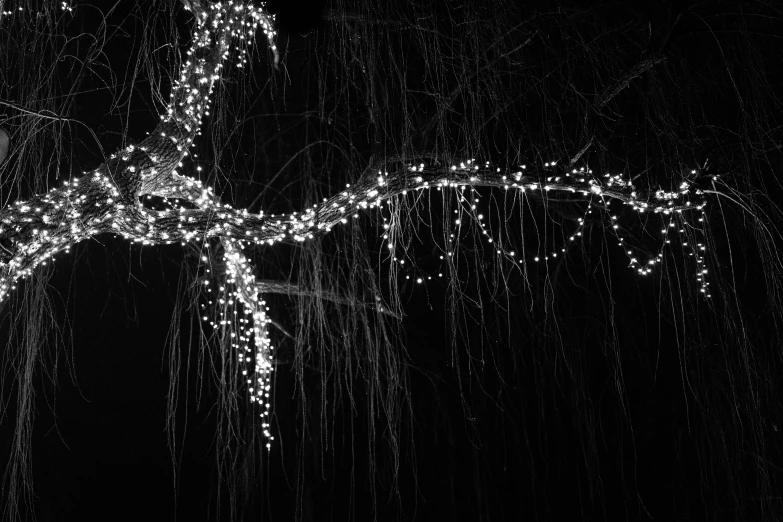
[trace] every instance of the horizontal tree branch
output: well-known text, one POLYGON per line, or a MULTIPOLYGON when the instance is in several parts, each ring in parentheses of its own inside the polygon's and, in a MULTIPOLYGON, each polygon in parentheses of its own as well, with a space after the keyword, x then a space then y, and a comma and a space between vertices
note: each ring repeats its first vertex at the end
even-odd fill
POLYGON ((99 170, 88 176, 26 202, 14 204, 0 212, 0 245, 3 250, 0 277, 5 285, 16 276, 25 275, 36 265, 52 255, 84 239, 102 233, 115 233, 146 244, 162 244, 214 237, 228 238, 269 245, 285 240, 301 241, 323 235, 358 212, 377 207, 385 200, 411 191, 431 188, 486 187, 521 191, 532 194, 560 191, 622 201, 636 210, 668 213, 703 207, 704 202, 684 184, 679 192, 649 194, 636 191, 633 186, 614 177, 602 182, 587 174, 562 172, 556 175, 553 167, 543 175, 528 175, 524 169, 513 172, 469 162, 451 166, 431 162, 420 166, 399 165, 391 172, 367 171, 356 184, 303 212, 277 216, 251 213, 217 202, 211 192, 197 181, 182 176, 170 179, 163 192, 169 196, 175 194, 198 205, 199 209, 148 210, 138 203, 125 200, 110 178, 99 170), (173 190, 175 180, 179 190, 173 190))
POLYGON ((631 81, 639 77, 646 71, 651 69, 658 64, 666 61, 666 56, 655 56, 641 61, 628 70, 616 81, 611 85, 606 88, 598 95, 593 103, 593 109, 598 112, 620 93, 624 89, 629 85, 631 81))
POLYGON ((335 292, 310 290, 301 288, 295 283, 283 281, 267 280, 257 279, 255 289, 258 294, 282 294, 295 297, 306 297, 319 298, 340 305, 351 307, 365 307, 374 309, 379 312, 400 319, 400 316, 381 304, 380 298, 377 297, 378 302, 374 303, 367 303, 341 296, 335 292))

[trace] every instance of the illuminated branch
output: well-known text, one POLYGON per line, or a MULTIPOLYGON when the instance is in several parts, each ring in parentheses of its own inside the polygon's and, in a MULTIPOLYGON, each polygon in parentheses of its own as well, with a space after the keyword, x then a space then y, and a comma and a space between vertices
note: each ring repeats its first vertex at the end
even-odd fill
MULTIPOLYGON (((168 108, 158 125, 148 138, 111 156, 108 161, 81 179, 67 182, 61 187, 23 202, 18 202, 0 211, 0 302, 5 297, 17 279, 29 275, 38 264, 82 240, 103 232, 118 232, 130 238, 141 238, 152 230, 154 219, 139 203, 139 196, 151 194, 167 197, 180 193, 191 193, 200 183, 174 173, 196 136, 203 117, 209 114, 209 97, 227 57, 232 38, 248 35, 261 25, 278 60, 270 18, 261 9, 228 2, 213 4, 200 0, 183 1, 186 8, 193 11, 196 25, 187 61, 173 87, 168 108)), ((212 200, 208 191, 200 191, 204 198, 196 201, 199 206, 208 206, 212 200)), ((165 233, 158 238, 166 239, 165 233)))
POLYGON ((239 350, 240 360, 253 363, 253 376, 249 376, 247 370, 243 371, 250 394, 250 402, 256 402, 263 407, 261 414, 263 435, 270 441, 266 443, 267 448, 271 447, 271 442, 274 438, 269 431, 269 420, 270 405, 269 396, 271 389, 272 356, 274 348, 268 335, 268 328, 270 321, 267 315, 268 310, 264 301, 259 299, 257 288, 257 282, 250 264, 246 257, 241 253, 242 245, 232 239, 225 239, 223 243, 225 253, 224 258, 229 278, 228 282, 233 284, 235 289, 233 295, 242 304, 244 313, 252 319, 252 333, 255 346, 252 350, 249 346, 244 346, 244 351, 239 350), (252 360, 248 355, 253 354, 252 360))
POLYGON ((704 208, 700 191, 694 191, 686 181, 677 192, 641 193, 618 176, 606 177, 601 181, 584 171, 558 172, 554 164, 546 164, 543 176, 528 175, 525 168, 513 172, 469 162, 448 167, 436 164, 401 167, 392 172, 367 171, 356 184, 304 212, 278 216, 252 213, 216 202, 209 188, 203 188, 199 181, 171 174, 155 193, 162 196, 183 198, 196 205, 199 209, 147 210, 135 201, 128 201, 100 168, 87 177, 29 201, 13 205, 0 214, 0 244, 7 253, 0 270, 6 270, 5 277, 25 275, 36 265, 57 252, 79 241, 100 233, 111 232, 147 244, 162 244, 214 237, 235 239, 270 245, 283 240, 299 241, 323 235, 358 212, 379 206, 384 200, 414 190, 441 187, 479 186, 521 191, 531 194, 559 191, 621 201, 639 212, 669 213, 704 208))
MULTIPOLYGON (((621 201, 639 212, 671 213, 703 208, 704 204, 699 191, 692 191, 688 182, 683 182, 678 192, 665 192, 661 190, 651 194, 636 191, 632 185, 613 175, 601 182, 588 173, 580 171, 540 177, 525 174, 526 169, 513 172, 503 172, 488 165, 481 166, 469 162, 449 167, 434 165, 407 166, 394 172, 366 172, 357 183, 301 213, 278 215, 255 214, 218 203, 205 208, 156 211, 141 210, 134 218, 111 225, 118 231, 131 238, 149 243, 168 243, 208 237, 223 237, 270 245, 283 240, 301 241, 328 233, 337 224, 344 223, 352 216, 363 210, 377 207, 385 200, 409 191, 436 188, 456 188, 461 186, 486 187, 522 191, 532 194, 559 191, 621 201)), ((199 205, 209 200, 209 190, 204 190, 197 201, 199 205)), ((191 201, 194 196, 186 195, 191 201)))

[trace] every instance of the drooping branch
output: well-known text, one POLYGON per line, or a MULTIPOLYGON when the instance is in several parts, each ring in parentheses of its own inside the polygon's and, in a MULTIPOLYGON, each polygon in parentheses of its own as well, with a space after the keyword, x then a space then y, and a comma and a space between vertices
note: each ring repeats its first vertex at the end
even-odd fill
POLYGON ((259 296, 257 289, 257 281, 249 262, 242 252, 242 245, 230 238, 223 241, 228 282, 233 284, 235 289, 233 295, 242 304, 245 314, 252 319, 252 335, 254 347, 244 346, 244 352, 240 351, 240 357, 253 364, 253 376, 247 375, 247 370, 243 373, 247 378, 247 383, 251 401, 263 406, 261 414, 262 432, 268 440, 266 445, 269 449, 274 438, 269 431, 271 376, 273 369, 273 346, 268 334, 269 319, 266 304, 259 296), (252 358, 247 357, 250 353, 254 354, 252 358))

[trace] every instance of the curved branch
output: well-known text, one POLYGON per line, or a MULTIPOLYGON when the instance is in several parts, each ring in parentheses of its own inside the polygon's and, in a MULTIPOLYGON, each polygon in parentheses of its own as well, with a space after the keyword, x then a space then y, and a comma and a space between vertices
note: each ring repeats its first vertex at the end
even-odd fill
POLYGON ((665 192, 660 190, 652 194, 637 192, 631 184, 613 177, 602 183, 586 173, 565 173, 561 175, 544 177, 528 175, 522 170, 515 172, 503 172, 488 165, 480 166, 468 161, 458 166, 445 167, 440 165, 409 166, 392 173, 368 172, 355 184, 338 194, 300 213, 280 215, 253 214, 218 203, 208 208, 141 212, 142 222, 128 222, 115 227, 132 238, 152 243, 161 243, 192 239, 194 237, 224 237, 270 245, 283 240, 301 241, 328 233, 332 228, 358 212, 379 206, 382 201, 409 191, 440 187, 455 188, 464 186, 485 187, 524 191, 533 194, 552 191, 560 191, 621 201, 639 212, 669 213, 703 208, 704 204, 699 191, 693 192, 685 181, 678 192, 665 192))
POLYGON ((200 182, 182 176, 170 177, 161 187, 161 193, 186 199, 200 208, 155 211, 146 209, 136 202, 127 202, 114 182, 100 169, 80 182, 74 182, 23 204, 17 203, 0 213, 0 256, 0 296, 9 283, 55 253, 79 241, 100 233, 111 232, 147 244, 163 244, 215 237, 272 245, 283 240, 301 241, 328 233, 335 225, 346 222, 351 215, 380 206, 383 201, 408 191, 440 187, 451 188, 470 186, 522 191, 532 194, 559 191, 621 201, 639 212, 669 213, 704 208, 701 191, 692 191, 687 182, 683 182, 678 192, 637 193, 632 184, 613 176, 600 183, 588 173, 574 170, 557 175, 537 176, 527 174, 525 169, 514 172, 503 172, 486 164, 481 166, 470 161, 449 167, 436 164, 403 167, 392 173, 368 170, 356 184, 303 212, 280 216, 250 213, 216 201, 209 188, 204 188, 200 182))
MULTIPOLYGON (((149 194, 168 196, 187 193, 203 207, 212 205, 211 192, 202 189, 199 182, 177 175, 174 170, 185 156, 197 133, 204 115, 208 114, 211 92, 227 57, 232 38, 252 33, 258 25, 263 28, 277 59, 277 51, 272 40, 274 36, 270 18, 258 8, 234 4, 210 3, 203 0, 183 1, 186 9, 194 11, 195 23, 193 39, 188 56, 173 87, 167 110, 150 136, 137 145, 131 145, 111 156, 109 160, 80 180, 74 180, 44 194, 14 204, 0 211, 0 302, 5 297, 17 278, 29 275, 30 271, 48 258, 82 240, 103 232, 119 232, 129 237, 138 238, 153 230, 155 218, 139 204, 139 196, 149 194)), ((161 233, 158 239, 167 239, 167 234, 161 233)))
POLYGON ((666 61, 666 56, 654 56, 656 57, 647 58, 641 61, 628 70, 617 80, 611 85, 604 89, 596 98, 593 103, 593 109, 598 112, 620 93, 624 89, 629 85, 631 81, 639 77, 646 71, 651 69, 658 64, 666 61))

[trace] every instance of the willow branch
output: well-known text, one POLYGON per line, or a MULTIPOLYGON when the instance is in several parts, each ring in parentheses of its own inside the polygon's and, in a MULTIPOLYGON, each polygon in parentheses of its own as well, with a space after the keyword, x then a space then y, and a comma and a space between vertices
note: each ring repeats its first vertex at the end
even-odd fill
POLYGON ((283 240, 300 241, 325 235, 334 227, 360 212, 380 206, 384 200, 412 191, 432 188, 487 187, 525 192, 532 195, 558 191, 623 202, 639 212, 677 212, 704 207, 702 199, 685 181, 678 192, 638 192, 631 183, 613 177, 600 181, 590 175, 574 171, 557 173, 552 169, 544 175, 530 175, 524 170, 512 172, 470 162, 450 167, 433 162, 429 165, 401 166, 391 172, 367 171, 356 184, 300 213, 281 215, 254 214, 217 202, 209 189, 203 188, 199 182, 182 177, 172 179, 180 183, 175 191, 172 185, 164 185, 166 195, 175 194, 197 205, 199 209, 148 210, 140 205, 127 202, 109 178, 98 171, 84 179, 24 203, 17 203, 0 213, 0 246, 12 255, 0 265, 0 270, 7 270, 27 271, 56 252, 83 239, 102 233, 110 232, 147 244, 166 244, 214 237, 271 245, 283 240), (41 213, 39 206, 48 210, 41 213))
POLYGON ((620 93, 624 89, 629 85, 631 81, 639 77, 646 71, 651 69, 658 64, 666 61, 666 56, 657 56, 640 61, 628 70, 615 82, 602 91, 596 98, 593 104, 593 109, 598 112, 620 93))
POLYGON ((376 303, 367 303, 341 296, 335 292, 310 290, 301 288, 296 284, 291 282, 270 280, 257 280, 256 281, 255 291, 260 294, 281 294, 296 297, 306 297, 319 298, 340 305, 351 307, 365 307, 374 309, 379 312, 401 320, 401 316, 381 304, 380 301, 376 303))
POLYGON ((411 191, 435 188, 486 187, 521 191, 531 194, 559 191, 620 201, 640 212, 680 212, 704 207, 702 199, 685 181, 678 192, 657 191, 653 193, 638 191, 631 184, 614 177, 602 183, 588 174, 568 173, 547 176, 527 175, 522 171, 512 172, 469 163, 458 166, 425 165, 400 168, 391 173, 365 173, 358 183, 300 213, 280 215, 255 214, 218 203, 209 208, 160 211, 142 211, 135 219, 112 226, 130 237, 152 243, 167 243, 199 237, 223 237, 270 245, 283 240, 301 241, 325 235, 336 225, 343 223, 359 212, 379 206, 385 200, 411 191))

